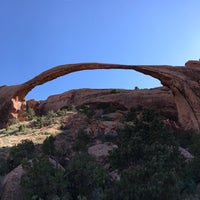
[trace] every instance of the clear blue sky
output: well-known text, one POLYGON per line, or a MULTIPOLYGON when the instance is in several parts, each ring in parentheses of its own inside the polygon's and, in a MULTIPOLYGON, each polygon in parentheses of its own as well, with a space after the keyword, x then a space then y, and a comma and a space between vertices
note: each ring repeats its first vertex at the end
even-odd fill
MULTIPOLYGON (((158 64, 183 65, 188 59, 200 59, 200 0, 97 0, 0 0, 0 64, 1 70, 0 85, 9 85, 18 84, 26 81, 37 75, 43 71, 55 66, 62 64, 85 62, 96 62, 130 64, 158 64)), ((152 78, 133 71, 121 70, 97 70, 93 71, 83 71, 64 76, 53 81, 37 87, 28 94, 27 99, 33 98, 38 99, 46 99, 49 95, 61 93, 71 89, 80 88, 124 88, 131 89, 137 86, 140 88, 150 88, 160 86, 160 82, 152 78)))

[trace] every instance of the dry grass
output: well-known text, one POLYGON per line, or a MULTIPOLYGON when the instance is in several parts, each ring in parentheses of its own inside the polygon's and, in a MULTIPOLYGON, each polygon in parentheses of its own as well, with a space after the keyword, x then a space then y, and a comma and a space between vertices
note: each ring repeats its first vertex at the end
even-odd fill
POLYGON ((51 118, 52 122, 51 124, 40 128, 34 126, 34 120, 30 121, 25 121, 14 124, 9 126, 5 129, 0 129, 0 148, 11 147, 18 144, 19 143, 23 140, 27 139, 31 140, 36 144, 41 144, 45 140, 47 136, 52 135, 56 135, 62 132, 60 129, 61 124, 65 121, 67 121, 68 117, 72 114, 74 114, 73 112, 69 112, 64 116, 55 116, 51 118), (21 132, 20 126, 21 126, 23 130, 21 132))

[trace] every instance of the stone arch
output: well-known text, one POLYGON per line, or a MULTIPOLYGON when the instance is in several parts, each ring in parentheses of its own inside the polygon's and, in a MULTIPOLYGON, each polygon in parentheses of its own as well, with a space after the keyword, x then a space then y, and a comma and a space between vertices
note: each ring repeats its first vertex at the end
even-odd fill
POLYGON ((4 126, 8 121, 9 117, 20 117, 26 104, 25 97, 27 93, 37 86, 43 84, 56 78, 70 73, 83 70, 106 69, 131 69, 151 76, 155 78, 160 80, 163 85, 168 87, 172 92, 174 96, 177 107, 179 120, 182 126, 186 129, 192 128, 193 129, 199 130, 200 124, 200 94, 199 90, 200 74, 200 62, 196 61, 190 61, 186 63, 186 67, 178 66, 178 67, 163 65, 127 65, 113 64, 91 63, 85 63, 73 64, 61 65, 48 70, 42 73, 30 80, 24 83, 19 85, 9 86, 4 86, 0 87, 0 126, 4 126))

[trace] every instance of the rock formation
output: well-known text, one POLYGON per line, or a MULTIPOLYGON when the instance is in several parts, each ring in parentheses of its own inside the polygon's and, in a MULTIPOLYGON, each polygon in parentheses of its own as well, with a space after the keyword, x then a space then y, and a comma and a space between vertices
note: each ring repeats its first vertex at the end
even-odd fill
POLYGON ((22 176, 25 172, 22 166, 23 165, 20 165, 17 167, 5 176, 1 184, 2 189, 1 193, 1 197, 0 198, 3 200, 18 200, 23 199, 22 196, 22 188, 20 184, 21 178, 22 176))
POLYGON ((188 61, 185 65, 185 67, 158 66, 138 67, 134 67, 134 69, 145 74, 151 75, 151 76, 160 80, 163 85, 168 87, 172 91, 177 108, 179 121, 183 128, 187 129, 191 129, 198 130, 200 129, 200 76, 200 61, 188 61))
MULTIPOLYGON (((27 105, 37 111, 38 110, 43 114, 45 114, 52 110, 55 111, 59 109, 66 108, 80 107, 84 105, 88 105, 95 110, 98 110, 102 108, 108 107, 112 106, 115 110, 124 111, 128 110, 131 108, 135 108, 136 110, 140 110, 144 108, 152 107, 161 111, 163 115, 167 118, 172 120, 177 121, 177 112, 176 107, 173 96, 171 92, 168 88, 164 87, 158 87, 160 88, 148 89, 133 90, 117 89, 81 89, 68 91, 62 94, 55 95, 51 96, 46 100, 41 102, 34 102, 33 100, 27 101, 27 105)), ((115 114, 114 121, 117 117, 115 114)))
POLYGON ((93 63, 89 63, 71 64, 58 66, 44 72, 32 79, 24 83, 19 85, 9 86, 4 86, 0 87, 0 125, 1 127, 5 126, 9 119, 14 117, 20 119, 23 115, 24 110, 26 106, 26 102, 25 98, 28 92, 29 92, 35 87, 42 84, 52 80, 58 77, 77 71, 83 70, 104 69, 131 69, 151 76, 160 80, 163 85, 167 87, 172 91, 176 105, 178 113, 178 117, 179 121, 183 128, 187 129, 191 129, 200 130, 200 91, 200 61, 188 61, 185 66, 173 66, 161 65, 157 66, 139 65, 140 66, 132 65, 106 64, 93 63))

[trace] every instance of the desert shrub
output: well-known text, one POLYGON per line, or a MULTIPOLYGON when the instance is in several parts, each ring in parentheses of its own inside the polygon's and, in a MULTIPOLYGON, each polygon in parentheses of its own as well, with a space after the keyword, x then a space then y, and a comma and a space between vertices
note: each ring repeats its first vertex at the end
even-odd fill
POLYGON ((69 183, 68 188, 69 193, 72 195, 72 199, 78 199, 78 197, 84 198, 87 199, 103 199, 104 194, 104 190, 105 190, 107 185, 109 182, 109 177, 108 175, 102 166, 98 164, 97 163, 93 157, 85 153, 80 153, 82 154, 78 154, 75 158, 71 160, 66 168, 66 177, 69 183))
POLYGON ((138 86, 136 86, 135 85, 134 90, 139 90, 138 86))
POLYGON ((33 121, 33 126, 38 127, 36 128, 40 128, 48 126, 55 122, 55 118, 57 115, 54 111, 50 111, 45 115, 44 115, 36 117, 35 118, 34 123, 33 121))
POLYGON ((24 193, 24 199, 30 199, 34 198, 39 199, 44 199, 44 200, 57 198, 60 199, 70 199, 74 200, 79 199, 103 199, 104 191, 107 187, 106 186, 109 182, 108 175, 102 166, 96 163, 93 157, 92 157, 87 154, 82 154, 82 153, 75 156, 69 163, 64 171, 54 167, 49 161, 48 157, 45 156, 41 156, 33 159, 32 162, 25 162, 23 166, 27 172, 22 178, 21 183, 24 193))
POLYGON ((64 131, 69 129, 70 127, 69 126, 64 124, 63 122, 60 126, 60 130, 63 130, 64 131))
POLYGON ((6 131, 9 132, 10 132, 15 133, 16 131, 17 130, 13 130, 16 128, 12 126, 15 125, 19 123, 19 120, 15 118, 13 118, 9 120, 7 126, 6 127, 6 131), (12 132, 12 131, 13 131, 14 132, 12 132))
POLYGON ((10 119, 8 124, 9 126, 19 123, 19 120, 17 118, 13 118, 11 119, 10 119))
POLYGON ((87 144, 91 141, 91 137, 90 136, 85 130, 81 129, 80 129, 77 134, 76 140, 75 141, 73 145, 74 150, 79 151, 86 151, 87 149, 87 144))
POLYGON ((51 110, 47 112, 46 117, 47 119, 51 119, 55 117, 57 117, 57 113, 52 110, 51 110))
POLYGON ((60 126, 60 130, 65 130, 65 125, 62 123, 60 126))
POLYGON ((196 184, 199 184, 200 182, 200 135, 199 133, 192 130, 183 131, 183 130, 181 131, 175 131, 175 136, 178 144, 183 147, 187 149, 194 157, 190 163, 190 168, 189 172, 190 172, 196 184))
POLYGON ((26 130, 26 125, 24 124, 20 124, 18 130, 20 132, 25 132, 26 130))
POLYGON ((194 189, 195 185, 194 181, 189 170, 191 163, 187 163, 184 158, 180 154, 177 144, 171 130, 167 129, 162 122, 162 121, 157 112, 151 109, 142 111, 142 117, 139 119, 135 118, 134 122, 135 126, 126 126, 119 135, 118 148, 113 150, 110 155, 111 169, 120 169, 121 180, 115 185, 115 187, 111 193, 112 198, 117 199, 137 199, 135 200, 144 199, 164 199, 181 199, 185 194, 189 193, 194 189), (115 195, 117 191, 120 191, 116 197, 115 195))
POLYGON ((180 146, 184 148, 189 148, 191 145, 193 141, 192 141, 193 139, 194 131, 188 130, 189 131, 178 130, 174 130, 174 133, 173 133, 177 142, 179 145, 180 146))
POLYGON ((65 108, 61 109, 60 109, 56 111, 57 116, 65 116, 67 114, 68 110, 65 108))
POLYGON ((87 119, 90 119, 94 116, 95 112, 93 108, 89 105, 83 105, 81 106, 80 106, 77 108, 79 112, 83 113, 84 114, 89 118, 87 119))
POLYGON ((105 142, 109 142, 116 143, 117 139, 117 135, 113 134, 104 134, 103 132, 99 132, 96 137, 96 139, 97 139, 104 143, 105 142))
POLYGON ((112 94, 116 94, 121 92, 116 89, 112 89, 110 92, 112 94))
MULTIPOLYGON (((122 171, 120 181, 116 183, 116 185, 112 192, 110 190, 110 199, 114 199, 119 200, 123 199, 128 200, 141 200, 139 199, 147 200, 151 199, 152 200, 157 200, 182 199, 183 194, 183 190, 186 186, 189 190, 188 185, 186 185, 180 175, 176 171, 170 170, 166 170, 165 167, 162 171, 160 168, 165 166, 160 165, 161 162, 155 163, 150 163, 145 163, 141 164, 134 168, 130 168, 122 171)), ((191 190, 195 186, 191 183, 191 190)))
POLYGON ((7 160, 8 169, 11 170, 18 166, 22 161, 24 159, 30 159, 34 157, 35 153, 35 148, 34 143, 30 140, 22 140, 19 144, 12 147, 11 147, 8 159, 7 160))
POLYGON ((48 136, 52 134, 53 133, 51 133, 47 131, 40 133, 43 135, 47 135, 48 136))
POLYGON ((200 156, 200 135, 199 133, 192 130, 175 130, 174 133, 175 139, 176 137, 176 143, 177 141, 178 145, 189 150, 192 154, 196 156, 200 156))
POLYGON ((57 152, 54 144, 55 140, 55 137, 51 135, 52 136, 47 137, 44 141, 42 145, 42 149, 43 153, 49 156, 56 156, 57 152))
POLYGON ((127 109, 122 105, 118 104, 106 103, 105 104, 103 103, 98 106, 102 105, 103 110, 103 114, 106 114, 115 112, 117 110, 122 110, 123 111, 127 109))
POLYGON ((188 148, 192 154, 198 157, 200 157, 200 134, 198 133, 193 132, 191 143, 191 146, 190 144, 188 148))
POLYGON ((190 167, 193 178, 196 183, 199 183, 200 181, 200 157, 194 157, 194 158, 191 163, 190 167))
POLYGON ((69 199, 70 195, 67 191, 67 183, 64 177, 64 173, 65 172, 60 169, 54 167, 49 161, 48 157, 43 155, 35 158, 31 162, 27 162, 23 164, 24 169, 26 170, 26 174, 23 176, 21 180, 21 184, 23 188, 24 199, 45 199, 43 200, 59 198, 60 199, 69 199))
POLYGON ((39 116, 35 118, 33 125, 38 128, 41 128, 45 126, 45 117, 43 116, 39 116))
POLYGON ((26 111, 26 112, 25 116, 27 120, 33 120, 36 116, 35 112, 33 108, 29 107, 26 111))
MULTIPOLYGON (((119 132, 117 143, 118 147, 111 152, 109 157, 110 163, 110 171, 117 170, 120 179, 116 181, 111 178, 106 170, 102 166, 97 163, 93 157, 83 152, 87 150, 87 146, 91 140, 90 136, 82 128, 77 134, 76 140, 74 144, 74 149, 79 152, 70 160, 65 165, 65 171, 61 171, 57 169, 57 165, 53 167, 47 156, 43 156, 33 159, 32 164, 24 162, 24 166, 27 170, 27 174, 22 178, 22 184, 24 191, 25 199, 29 199, 33 198, 38 199, 69 199, 74 200, 78 199, 97 200, 105 200, 109 199, 122 200, 120 199, 129 200, 161 200, 171 200, 186 199, 187 194, 192 194, 196 186, 200 181, 200 155, 198 150, 200 142, 199 136, 192 133, 188 136, 185 132, 182 136, 178 135, 168 128, 164 126, 162 119, 157 111, 150 109, 145 109, 139 116, 135 115, 133 110, 129 120, 133 120, 135 126, 127 126, 119 132), (186 162, 185 158, 180 154, 179 149, 180 144, 189 150, 194 152, 194 158, 191 162, 186 162)), ((57 152, 54 145, 55 138, 51 136, 44 141, 42 147, 43 153, 51 157, 55 158, 59 161, 57 152)))
POLYGON ((135 121, 137 119, 137 115, 136 110, 133 106, 132 108, 130 108, 129 112, 127 114, 124 118, 125 121, 135 121))

